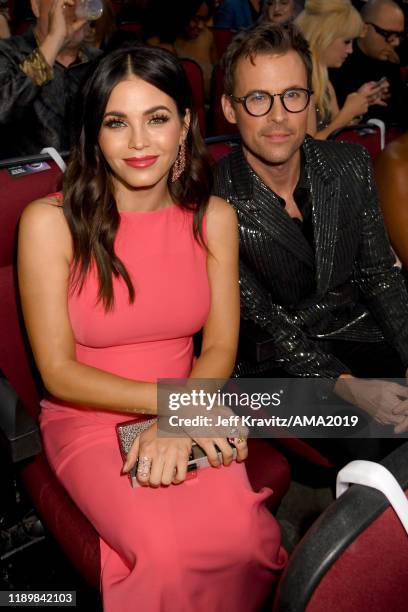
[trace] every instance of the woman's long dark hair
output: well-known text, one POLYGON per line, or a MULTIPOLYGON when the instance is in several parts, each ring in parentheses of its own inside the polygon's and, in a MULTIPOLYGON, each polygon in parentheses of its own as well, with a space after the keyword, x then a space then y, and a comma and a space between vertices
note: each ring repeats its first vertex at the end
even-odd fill
POLYGON ((114 304, 113 277, 122 277, 128 288, 130 302, 134 301, 134 288, 125 266, 115 253, 114 244, 120 218, 114 195, 111 171, 99 147, 98 138, 107 103, 113 88, 131 73, 164 92, 175 101, 181 122, 188 108, 192 114, 186 141, 187 156, 185 171, 177 181, 171 182, 169 174, 168 187, 173 201, 182 207, 194 211, 193 224, 194 234, 197 240, 204 245, 202 223, 211 190, 211 171, 204 144, 200 133, 196 114, 193 110, 190 85, 182 67, 172 54, 159 48, 137 45, 115 51, 102 59, 83 89, 76 140, 68 165, 64 180, 64 213, 72 235, 73 251, 72 285, 80 291, 91 265, 95 265, 99 281, 98 300, 102 300, 106 311, 112 309, 114 304))

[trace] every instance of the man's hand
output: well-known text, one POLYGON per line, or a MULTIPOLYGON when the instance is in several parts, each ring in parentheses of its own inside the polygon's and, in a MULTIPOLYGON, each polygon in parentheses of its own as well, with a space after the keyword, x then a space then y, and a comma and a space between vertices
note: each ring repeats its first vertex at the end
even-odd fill
POLYGON ((334 390, 336 394, 346 401, 360 408, 366 412, 378 422, 384 425, 394 425, 394 433, 398 434, 408 431, 408 387, 391 382, 380 380, 369 380, 352 377, 341 377, 337 380, 334 390))
POLYGON ((387 80, 382 81, 371 81, 364 84, 358 89, 358 93, 364 94, 367 98, 368 105, 374 105, 387 106, 386 100, 388 99, 389 95, 388 91, 389 87, 389 84, 387 80))
POLYGON ((75 10, 76 4, 75 0, 54 0, 50 10, 49 17, 48 35, 56 40, 60 41, 62 46, 88 22, 83 19, 77 19, 75 15, 75 10))
POLYGON ((40 46, 43 55, 49 65, 52 66, 60 52, 79 32, 86 25, 87 21, 83 19, 77 19, 75 15, 75 8, 76 4, 75 0, 54 0, 49 13, 48 32, 45 37, 40 46))

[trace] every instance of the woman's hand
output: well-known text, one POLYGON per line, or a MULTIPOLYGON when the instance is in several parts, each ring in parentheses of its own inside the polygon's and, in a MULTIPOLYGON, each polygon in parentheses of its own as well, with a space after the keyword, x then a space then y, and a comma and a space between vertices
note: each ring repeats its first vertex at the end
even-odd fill
POLYGON ((387 105, 386 100, 389 96, 388 90, 389 88, 389 84, 387 80, 381 81, 372 81, 365 83, 359 88, 358 92, 367 97, 367 101, 369 105, 376 105, 385 106, 387 105))
POLYGON ((136 438, 128 454, 123 468, 123 472, 129 472, 138 460, 137 478, 141 485, 157 487, 163 485, 177 484, 182 482, 186 479, 188 459, 191 451, 192 441, 190 437, 180 438, 173 438, 161 437, 157 435, 157 422, 136 438))
MULTIPOLYGON (((207 456, 210 466, 217 467, 222 463, 225 467, 231 464, 234 458, 233 453, 233 448, 227 438, 219 437, 210 437, 212 438, 196 436, 192 439, 203 449, 207 456), (221 451, 221 462, 218 458, 218 451, 221 451)), ((238 437, 234 437, 234 445, 236 449, 236 462, 242 462, 247 458, 248 452, 247 439, 240 434, 238 437)))
POLYGON ((342 117, 343 121, 347 124, 353 121, 354 118, 360 116, 364 115, 367 111, 369 105, 367 95, 357 92, 355 92, 348 95, 342 108, 339 113, 342 117))
POLYGON ((247 439, 248 435, 248 428, 244 425, 239 424, 240 418, 229 407, 221 405, 214 405, 209 412, 204 408, 194 408, 194 415, 192 415, 190 409, 180 410, 178 414, 181 419, 181 427, 204 451, 208 458, 209 463, 214 467, 218 467, 222 461, 225 466, 230 465, 233 459, 233 448, 228 440, 233 440, 233 444, 236 449, 236 460, 239 462, 244 461, 248 455, 247 439), (201 416, 203 425, 193 426, 185 423, 189 416, 201 416), (221 451, 221 462, 218 457, 217 451, 221 451), (206 423, 204 419, 210 419, 206 423))

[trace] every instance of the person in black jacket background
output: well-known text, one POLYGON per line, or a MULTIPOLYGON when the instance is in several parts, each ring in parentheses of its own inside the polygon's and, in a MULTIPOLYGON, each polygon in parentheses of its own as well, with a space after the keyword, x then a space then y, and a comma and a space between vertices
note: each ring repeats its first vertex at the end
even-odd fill
POLYGON ((101 52, 89 48, 82 44, 85 33, 86 21, 77 19, 75 15, 75 0, 32 0, 31 5, 36 18, 35 26, 21 36, 14 36, 6 40, 0 41, 0 158, 37 154, 45 147, 53 147, 61 151, 69 148, 71 141, 71 122, 77 95, 93 59, 101 52))
POLYGON ((378 82, 385 77, 389 85, 389 95, 386 106, 380 106, 376 105, 369 108, 365 118, 375 117, 384 121, 387 126, 396 125, 403 128, 408 122, 406 107, 407 103, 407 91, 401 79, 398 51, 401 41, 405 38, 404 27, 404 14, 401 8, 391 0, 369 0, 360 11, 365 27, 362 37, 355 41, 354 50, 341 67, 330 70, 330 79, 336 92, 339 104, 342 105, 348 94, 359 89, 364 82, 371 81, 378 82))

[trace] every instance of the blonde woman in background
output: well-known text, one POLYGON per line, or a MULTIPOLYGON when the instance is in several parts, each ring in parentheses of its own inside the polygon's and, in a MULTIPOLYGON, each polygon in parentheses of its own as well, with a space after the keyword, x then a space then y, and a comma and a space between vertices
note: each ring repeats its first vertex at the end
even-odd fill
POLYGON ((313 95, 309 109, 308 133, 319 139, 325 139, 335 130, 358 122, 372 104, 386 105, 385 99, 387 95, 388 87, 387 81, 369 82, 362 85, 358 91, 348 95, 342 108, 339 108, 335 91, 328 77, 328 68, 337 68, 341 66, 347 57, 353 50, 352 45, 354 39, 360 36, 363 30, 363 22, 358 12, 352 5, 349 0, 306 0, 304 9, 297 18, 295 22, 307 40, 311 49, 313 64, 313 95))

